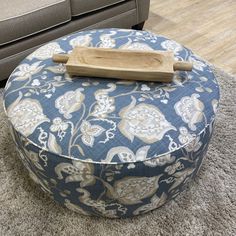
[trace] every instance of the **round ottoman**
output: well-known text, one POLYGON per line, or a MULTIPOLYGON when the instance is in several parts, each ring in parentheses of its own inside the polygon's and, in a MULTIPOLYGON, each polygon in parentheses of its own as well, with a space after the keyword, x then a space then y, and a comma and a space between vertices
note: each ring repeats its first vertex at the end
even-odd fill
POLYGON ((210 66, 188 49, 169 39, 151 33, 132 30, 114 29, 103 29, 76 33, 48 43, 29 55, 15 70, 10 77, 5 89, 4 102, 6 113, 8 117, 14 141, 23 162, 33 180, 37 183, 57 201, 70 209, 83 214, 109 217, 114 218, 135 216, 157 208, 177 196, 197 173, 207 150, 212 133, 216 110, 218 106, 219 96, 219 87, 210 66), (194 67, 192 72, 185 72, 177 73, 171 84, 142 82, 82 77, 71 77, 66 73, 64 65, 52 63, 51 57, 55 53, 69 53, 76 45, 94 47, 117 48, 135 50, 173 50, 177 60, 185 60, 193 62, 194 67))

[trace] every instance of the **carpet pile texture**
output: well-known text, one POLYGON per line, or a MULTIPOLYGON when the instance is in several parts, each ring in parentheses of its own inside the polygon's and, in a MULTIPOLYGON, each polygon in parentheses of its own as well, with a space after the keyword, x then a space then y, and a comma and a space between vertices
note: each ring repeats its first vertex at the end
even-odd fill
POLYGON ((0 209, 0 235, 8 236, 27 235, 41 235, 45 236, 50 235, 58 235, 105 236, 116 236, 123 235, 128 236, 169 235, 179 236, 212 235, 216 236, 221 235, 228 236, 232 236, 236 235, 236 117, 236 78, 217 69, 216 72, 221 89, 221 100, 215 127, 215 131, 206 157, 196 179, 192 183, 179 197, 163 206, 163 207, 152 212, 134 218, 123 220, 115 219, 94 218, 83 216, 70 211, 55 203, 44 193, 39 188, 29 177, 21 162, 16 156, 16 152, 8 129, 8 125, 2 104, 2 90, 0 90, 0 209))

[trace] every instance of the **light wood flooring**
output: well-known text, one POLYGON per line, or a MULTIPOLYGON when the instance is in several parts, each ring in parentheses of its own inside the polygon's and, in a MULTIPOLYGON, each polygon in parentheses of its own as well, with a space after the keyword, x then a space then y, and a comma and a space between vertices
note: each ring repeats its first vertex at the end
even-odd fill
POLYGON ((177 41, 192 49, 196 53, 222 69, 232 74, 236 74, 236 0, 151 0, 150 15, 143 29, 149 30, 155 33, 164 35, 177 41))

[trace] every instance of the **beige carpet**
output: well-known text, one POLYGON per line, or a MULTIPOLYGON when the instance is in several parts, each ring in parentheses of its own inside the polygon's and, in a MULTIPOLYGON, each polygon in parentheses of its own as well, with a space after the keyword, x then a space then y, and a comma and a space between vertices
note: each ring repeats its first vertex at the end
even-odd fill
POLYGON ((100 218, 92 218, 79 215, 68 210, 56 204, 48 197, 43 193, 39 189, 29 178, 21 162, 17 159, 8 129, 7 124, 2 105, 0 105, 0 196, 0 236, 35 235, 62 235, 115 236, 119 235, 132 236, 159 235, 189 236, 196 235, 212 235, 216 236, 221 235, 225 236, 236 235, 236 121, 236 79, 222 72, 218 71, 219 81, 221 88, 221 103, 216 124, 214 136, 210 146, 208 154, 197 177, 187 191, 181 194, 176 200, 169 203, 159 209, 145 215, 125 220, 112 220, 100 218))

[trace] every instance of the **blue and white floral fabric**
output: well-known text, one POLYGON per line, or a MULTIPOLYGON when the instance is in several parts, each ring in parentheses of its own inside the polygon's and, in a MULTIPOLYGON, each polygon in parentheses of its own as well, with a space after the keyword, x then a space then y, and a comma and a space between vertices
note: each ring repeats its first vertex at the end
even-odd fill
POLYGON ((219 88, 213 72, 208 64, 188 49, 173 41, 161 36, 146 32, 118 29, 104 29, 76 33, 48 43, 29 55, 14 71, 10 77, 5 89, 4 100, 6 112, 9 119, 14 140, 23 162, 30 173, 30 176, 58 201, 73 210, 84 214, 111 217, 127 217, 144 213, 159 207, 169 200, 177 196, 191 178, 197 173, 210 141, 216 111, 219 99, 219 88), (111 79, 103 79, 83 77, 70 77, 66 72, 64 65, 53 63, 51 58, 54 53, 70 53, 76 45, 91 47, 118 48, 133 50, 169 50, 173 51, 177 60, 185 60, 193 62, 193 71, 176 73, 172 83, 135 82, 111 79))

